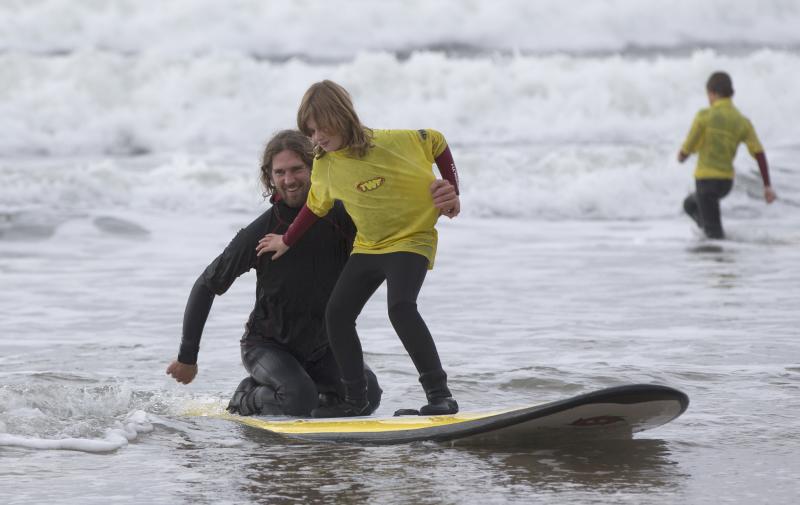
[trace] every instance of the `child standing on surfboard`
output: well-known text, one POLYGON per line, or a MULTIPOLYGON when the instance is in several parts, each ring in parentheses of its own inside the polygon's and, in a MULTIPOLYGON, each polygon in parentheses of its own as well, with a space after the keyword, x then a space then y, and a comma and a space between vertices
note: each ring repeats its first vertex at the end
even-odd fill
POLYGON ((719 200, 731 192, 734 176, 733 160, 740 143, 745 143, 749 152, 757 161, 764 186, 764 198, 768 204, 776 200, 776 195, 770 184, 768 167, 764 150, 749 119, 742 115, 733 104, 731 98, 734 93, 731 77, 726 72, 715 72, 708 79, 706 89, 710 107, 699 111, 695 117, 689 133, 678 155, 678 161, 682 163, 695 151, 699 154, 694 176, 696 181, 696 191, 688 196, 684 201, 684 210, 710 238, 719 239, 725 238, 721 223, 719 200))
MULTIPOLYGON (((433 205, 428 187, 435 178, 430 167, 435 162, 443 177, 458 190, 458 178, 453 158, 442 134, 434 130, 373 130, 362 125, 346 89, 331 81, 325 80, 314 84, 305 93, 297 114, 298 128, 312 139, 316 147, 311 179, 311 188, 305 206, 284 235, 266 235, 258 245, 258 255, 275 250, 272 260, 276 260, 298 241, 306 230, 329 211, 335 200, 341 200, 357 227, 357 234, 352 252, 329 300, 326 311, 326 322, 332 350, 341 371, 346 393, 345 402, 311 412, 314 417, 343 417, 365 415, 369 410, 363 366, 363 353, 355 325, 357 317, 372 294, 386 279, 390 321, 415 365, 428 402, 418 412, 423 415, 456 414, 458 406, 449 389, 434 341, 417 308, 416 301, 427 271, 433 267, 437 243, 436 224, 440 211, 433 205)), ((455 205, 443 213, 452 219, 460 212, 460 203, 457 199, 455 205)))

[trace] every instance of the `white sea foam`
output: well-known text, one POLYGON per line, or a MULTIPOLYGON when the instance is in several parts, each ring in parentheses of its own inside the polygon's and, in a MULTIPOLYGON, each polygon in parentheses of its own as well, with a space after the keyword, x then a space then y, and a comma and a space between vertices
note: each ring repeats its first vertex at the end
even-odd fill
POLYGON ((800 54, 765 50, 742 57, 725 56, 706 49, 681 58, 632 59, 619 57, 530 56, 454 58, 437 53, 419 53, 404 61, 388 53, 364 53, 351 62, 338 65, 314 65, 297 61, 281 63, 256 61, 237 54, 216 54, 191 58, 172 58, 157 54, 133 58, 88 49, 59 58, 41 58, 12 52, 0 55, 3 74, 0 126, 7 134, 0 139, 0 156, 100 154, 119 155, 227 148, 255 157, 266 136, 279 129, 294 126, 294 115, 302 93, 311 82, 328 77, 343 83, 352 93, 364 121, 372 126, 402 128, 435 127, 445 132, 452 144, 494 145, 496 150, 515 145, 547 142, 566 143, 680 143, 696 110, 704 106, 704 82, 710 72, 726 68, 734 77, 738 104, 756 124, 767 145, 797 144, 794 111, 800 110, 800 96, 774 92, 800 77, 800 54))
POLYGON ((4 378, 7 384, 0 393, 0 446, 14 446, 35 449, 72 450, 88 452, 107 452, 116 450, 126 445, 140 434, 149 432, 153 430, 149 414, 140 409, 130 410, 133 392, 128 386, 124 384, 81 386, 92 379, 87 376, 55 372, 19 372, 4 378))
POLYGON ((101 438, 76 438, 72 437, 52 439, 40 438, 0 433, 0 446, 13 446, 41 450, 69 450, 96 453, 110 452, 122 448, 135 439, 139 434, 152 432, 153 428, 147 414, 142 411, 134 411, 123 421, 116 421, 113 427, 106 429, 101 438))
MULTIPOLYGON (((0 235, 50 237, 54 227, 46 222, 86 214, 100 224, 108 212, 133 209, 149 211, 248 210, 257 208, 260 201, 256 172, 259 151, 265 139, 276 130, 294 126, 294 114, 302 92, 313 81, 331 77, 351 90, 362 118, 371 126, 399 128, 434 127, 444 132, 454 149, 464 185, 466 214, 590 218, 662 217, 674 212, 676 196, 664 188, 688 187, 692 179, 671 161, 695 111, 704 106, 703 82, 711 71, 724 68, 734 75, 737 103, 755 124, 772 160, 789 160, 797 148, 799 94, 775 92, 800 78, 799 32, 800 5, 783 1, 739 1, 732 10, 725 0, 652 2, 613 0, 587 2, 580 9, 555 1, 502 0, 495 2, 420 1, 352 2, 340 9, 316 0, 300 3, 241 0, 233 6, 207 1, 176 0, 154 10, 142 2, 5 1, 0 7, 0 129, 6 133, 0 138, 0 235), (460 30, 438 30, 442 18, 460 30), (432 52, 428 49, 456 47, 461 51, 432 52), (730 51, 730 46, 750 46, 748 51, 730 51), (636 45, 644 50, 613 54, 636 45), (41 217, 44 207, 58 216, 41 217)), ((753 162, 744 156, 736 163, 746 176, 754 172, 753 162)))
POLYGON ((205 0, 173 0, 154 9, 151 3, 134 0, 82 0, 6 0, 0 7, 0 48, 40 52, 60 52, 91 48, 130 53, 153 49, 174 54, 212 52, 220 49, 271 57, 299 54, 320 58, 347 58, 362 50, 410 51, 418 48, 443 47, 454 49, 546 51, 560 50, 598 52, 647 47, 678 48, 700 44, 726 46, 795 45, 800 43, 797 21, 800 16, 800 5, 783 0, 709 0, 699 3, 692 0, 594 0, 575 5, 557 0, 497 0, 490 2, 451 0, 392 0, 377 2, 358 0, 334 4, 325 0, 311 0, 299 2, 240 0, 231 4, 205 0))
MULTIPOLYGON (((444 132, 454 149, 465 190, 465 212, 474 214, 586 218, 666 217, 676 211, 676 193, 690 188, 690 169, 672 161, 695 112, 704 105, 703 83, 709 72, 722 67, 734 74, 737 104, 752 119, 772 161, 792 168, 797 142, 796 110, 800 110, 800 95, 775 92, 800 73, 800 55, 782 51, 762 51, 743 56, 725 56, 706 49, 684 57, 643 58, 560 56, 529 56, 454 58, 438 53, 419 53, 404 61, 389 53, 364 53, 349 63, 314 65, 298 61, 281 63, 258 61, 235 54, 217 54, 188 58, 150 54, 134 58, 87 49, 57 59, 10 53, 0 55, 6 83, 0 114, 0 127, 11 134, 0 137, 0 200, 10 216, 0 223, 0 233, 20 222, 20 210, 45 207, 63 213, 134 209, 153 211, 248 210, 258 209, 261 194, 256 174, 261 145, 272 132, 293 125, 293 116, 301 93, 309 83, 328 76, 348 86, 366 123, 376 127, 416 128, 434 127, 444 132)), ((755 171, 755 163, 744 153, 736 163, 744 176, 755 171)))
MULTIPOLYGON (((717 14, 728 2, 676 0, 668 3, 619 0, 587 2, 579 9, 554 1, 458 2, 454 1, 354 2, 341 9, 319 0, 301 3, 240 1, 233 6, 178 0, 155 9, 136 1, 84 2, 43 0, 0 4, 0 67, 0 211, 0 237, 47 239, 64 220, 88 218, 103 233, 116 233, 101 223, 127 218, 127 212, 257 211, 261 202, 257 173, 259 151, 272 132, 293 126, 298 101, 309 83, 329 77, 347 86, 365 123, 375 127, 404 128, 434 127, 446 133, 461 171, 466 215, 589 219, 667 217, 680 210, 676 202, 691 185, 690 167, 678 167, 672 159, 696 111, 706 105, 702 86, 709 73, 722 68, 734 75, 737 105, 753 120, 770 157, 778 187, 791 187, 798 132, 799 94, 775 92, 800 78, 797 23, 800 7, 795 3, 740 1, 722 17, 717 14), (460 30, 444 34, 436 28, 442 18, 460 30), (458 51, 430 51, 458 47, 458 51)), ((728 202, 757 214, 767 210, 754 204, 758 191, 737 188, 728 202)), ((741 176, 751 178, 756 165, 744 154, 736 162, 741 176)))

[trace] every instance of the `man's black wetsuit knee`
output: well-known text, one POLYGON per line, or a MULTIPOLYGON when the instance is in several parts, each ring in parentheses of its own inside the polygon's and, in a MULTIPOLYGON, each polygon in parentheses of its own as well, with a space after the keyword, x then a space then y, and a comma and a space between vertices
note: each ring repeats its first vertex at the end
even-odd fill
MULTIPOLYGON (((251 376, 243 380, 237 388, 228 406, 230 412, 242 415, 257 415, 309 416, 312 410, 318 406, 321 400, 326 404, 337 403, 344 395, 343 387, 339 379, 338 369, 329 350, 317 361, 301 364, 294 355, 275 345, 242 346, 242 360, 251 376)), ((371 412, 379 406, 382 392, 378 384, 377 378, 371 370, 365 369, 367 380, 371 412)))

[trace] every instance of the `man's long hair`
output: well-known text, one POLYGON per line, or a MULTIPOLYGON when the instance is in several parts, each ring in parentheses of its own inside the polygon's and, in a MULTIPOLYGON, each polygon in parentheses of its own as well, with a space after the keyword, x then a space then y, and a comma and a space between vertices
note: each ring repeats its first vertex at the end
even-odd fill
POLYGON ((268 142, 263 152, 260 170, 260 179, 264 187, 264 197, 269 196, 275 192, 275 186, 271 176, 272 174, 272 163, 274 156, 284 150, 289 150, 295 153, 305 165, 311 169, 313 162, 313 146, 311 140, 298 130, 282 130, 275 134, 268 142))

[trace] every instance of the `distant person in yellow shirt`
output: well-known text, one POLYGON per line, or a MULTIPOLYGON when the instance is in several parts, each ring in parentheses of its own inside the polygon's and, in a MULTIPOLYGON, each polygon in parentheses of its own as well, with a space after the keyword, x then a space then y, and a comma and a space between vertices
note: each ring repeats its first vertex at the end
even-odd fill
POLYGON ((696 182, 696 192, 689 195, 684 201, 684 209, 688 215, 692 217, 708 238, 719 239, 725 238, 721 222, 719 201, 729 193, 733 185, 734 174, 733 161, 740 143, 745 143, 749 152, 757 161, 764 185, 764 197, 767 203, 772 203, 777 197, 771 186, 767 162, 764 150, 749 119, 742 115, 733 104, 731 98, 734 93, 731 77, 726 72, 715 72, 708 79, 706 87, 710 107, 701 110, 696 115, 688 135, 678 155, 678 161, 682 163, 693 153, 698 152, 698 160, 694 175, 696 182))
POLYGON ((272 259, 276 260, 299 241, 304 232, 319 218, 325 216, 337 200, 341 201, 357 228, 353 250, 329 300, 326 311, 326 323, 332 351, 339 366, 345 391, 345 401, 312 411, 313 417, 344 417, 365 415, 370 412, 361 345, 356 330, 356 320, 367 301, 385 280, 387 284, 389 319, 416 367, 428 402, 418 410, 407 409, 397 412, 405 414, 439 415, 457 413, 459 408, 447 385, 447 376, 442 367, 435 343, 417 308, 417 298, 427 271, 433 267, 437 243, 436 223, 441 212, 451 218, 460 212, 460 202, 456 199, 452 207, 441 211, 434 206, 429 189, 434 178, 431 168, 434 161, 444 177, 458 190, 457 173, 450 150, 442 134, 434 130, 372 130, 362 124, 345 89, 330 80, 314 83, 305 93, 297 114, 298 128, 316 144, 309 195, 304 207, 284 235, 267 234, 259 243, 258 254, 275 251, 272 259))

